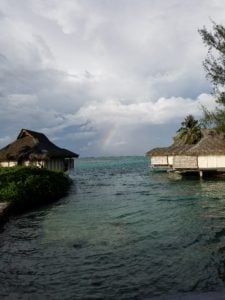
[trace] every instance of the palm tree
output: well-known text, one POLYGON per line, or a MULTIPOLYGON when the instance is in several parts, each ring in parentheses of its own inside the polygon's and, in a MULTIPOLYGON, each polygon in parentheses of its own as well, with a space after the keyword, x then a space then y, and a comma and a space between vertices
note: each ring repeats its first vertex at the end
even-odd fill
POLYGON ((193 116, 192 115, 188 115, 181 124, 181 126, 177 131, 177 133, 173 140, 176 142, 180 142, 183 144, 195 144, 202 138, 201 127, 198 120, 195 120, 193 116))

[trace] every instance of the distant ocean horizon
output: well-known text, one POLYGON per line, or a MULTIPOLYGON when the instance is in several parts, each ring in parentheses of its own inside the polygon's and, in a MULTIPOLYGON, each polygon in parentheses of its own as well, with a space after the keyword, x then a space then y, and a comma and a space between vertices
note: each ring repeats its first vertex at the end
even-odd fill
POLYGON ((155 172, 149 168, 149 158, 142 156, 109 156, 105 157, 82 157, 75 161, 75 170, 71 177, 75 180, 68 196, 55 203, 13 218, 0 233, 0 299, 120 299, 124 300, 147 299, 158 296, 217 291, 225 288, 225 187, 224 180, 216 179, 183 178, 162 172, 155 172))

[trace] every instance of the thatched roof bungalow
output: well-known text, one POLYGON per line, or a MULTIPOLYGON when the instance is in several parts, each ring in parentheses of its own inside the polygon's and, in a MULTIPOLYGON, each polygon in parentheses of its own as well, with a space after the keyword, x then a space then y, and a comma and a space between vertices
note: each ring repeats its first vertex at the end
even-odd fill
POLYGON ((208 130, 203 133, 203 137, 198 143, 182 153, 174 157, 173 169, 196 169, 204 171, 205 170, 214 170, 221 171, 225 170, 225 135, 216 133, 214 130, 208 130))
POLYGON ((218 134, 215 130, 210 129, 206 130, 202 130, 202 136, 203 136, 199 142, 191 145, 179 143, 176 142, 169 147, 161 148, 157 148, 150 150, 145 154, 151 158, 151 166, 154 168, 163 168, 168 169, 176 171, 183 173, 192 172, 199 172, 201 177, 204 171, 209 173, 216 172, 225 172, 225 134, 218 134))
POLYGON ((0 150, 0 167, 8 167, 17 165, 21 165, 43 167, 51 170, 60 171, 66 171, 74 167, 74 158, 77 158, 79 155, 66 149, 61 148, 57 146, 53 143, 42 133, 37 132, 26 129, 22 129, 19 134, 16 140, 0 150))
POLYGON ((176 142, 171 145, 172 146, 161 148, 155 148, 147 152, 146 154, 151 160, 151 166, 154 168, 164 168, 169 169, 173 167, 174 157, 176 155, 178 155, 191 148, 194 145, 189 145, 179 142, 180 143, 176 142))
POLYGON ((161 168, 169 168, 168 157, 167 152, 167 148, 169 147, 166 147, 162 148, 155 148, 150 150, 146 153, 146 157, 147 156, 151 158, 151 167, 156 168, 154 167, 161 168))

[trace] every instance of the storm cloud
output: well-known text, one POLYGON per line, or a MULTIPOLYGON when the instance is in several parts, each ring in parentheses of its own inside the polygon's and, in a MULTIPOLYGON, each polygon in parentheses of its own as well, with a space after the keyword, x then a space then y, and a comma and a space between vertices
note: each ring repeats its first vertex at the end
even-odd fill
POLYGON ((206 79, 202 64, 207 53, 197 29, 204 27, 211 28, 211 20, 223 24, 225 5, 223 0, 171 0, 167 1, 159 0, 114 0, 65 0, 61 1, 51 0, 0 0, 0 148, 15 138, 21 127, 44 132, 59 145, 79 153, 83 156, 106 155, 142 155, 151 147, 168 144, 183 118, 189 113, 198 118, 201 114, 201 106, 214 107, 210 84, 206 79))

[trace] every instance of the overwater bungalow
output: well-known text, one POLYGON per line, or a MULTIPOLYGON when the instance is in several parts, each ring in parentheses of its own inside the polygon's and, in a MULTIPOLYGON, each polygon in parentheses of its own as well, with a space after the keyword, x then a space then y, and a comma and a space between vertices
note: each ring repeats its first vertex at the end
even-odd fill
POLYGON ((167 151, 168 146, 163 148, 155 148, 150 150, 145 154, 150 158, 151 162, 150 163, 152 168, 154 168, 160 170, 160 169, 163 170, 169 169, 170 167, 167 151))
POLYGON ((53 143, 42 133, 37 132, 26 129, 22 129, 19 134, 16 140, 11 143, 0 150, 0 167, 10 167, 18 165, 33 166, 44 168, 51 170, 58 171, 66 171, 70 169, 74 168, 74 158, 77 158, 79 155, 66 149, 61 148, 57 146, 53 143))
POLYGON ((225 173, 225 134, 219 134, 214 130, 205 130, 201 132, 203 136, 199 142, 193 145, 175 143, 169 147, 161 148, 156 148, 151 150, 147 152, 147 156, 149 156, 151 160, 151 166, 154 168, 162 168, 163 166, 168 170, 177 172, 182 173, 199 173, 201 177, 205 173, 225 173))
POLYGON ((175 156, 181 154, 191 148, 194 145, 187 145, 183 143, 174 142, 171 146, 162 148, 155 148, 147 152, 146 155, 150 158, 151 162, 151 167, 155 169, 163 169, 168 170, 173 169, 174 159, 175 156))
POLYGON ((208 130, 203 133, 203 137, 197 144, 192 146, 191 148, 186 151, 184 151, 178 155, 174 155, 173 170, 186 172, 191 171, 199 171, 200 175, 204 172, 225 172, 225 135, 216 133, 214 130, 208 130))

